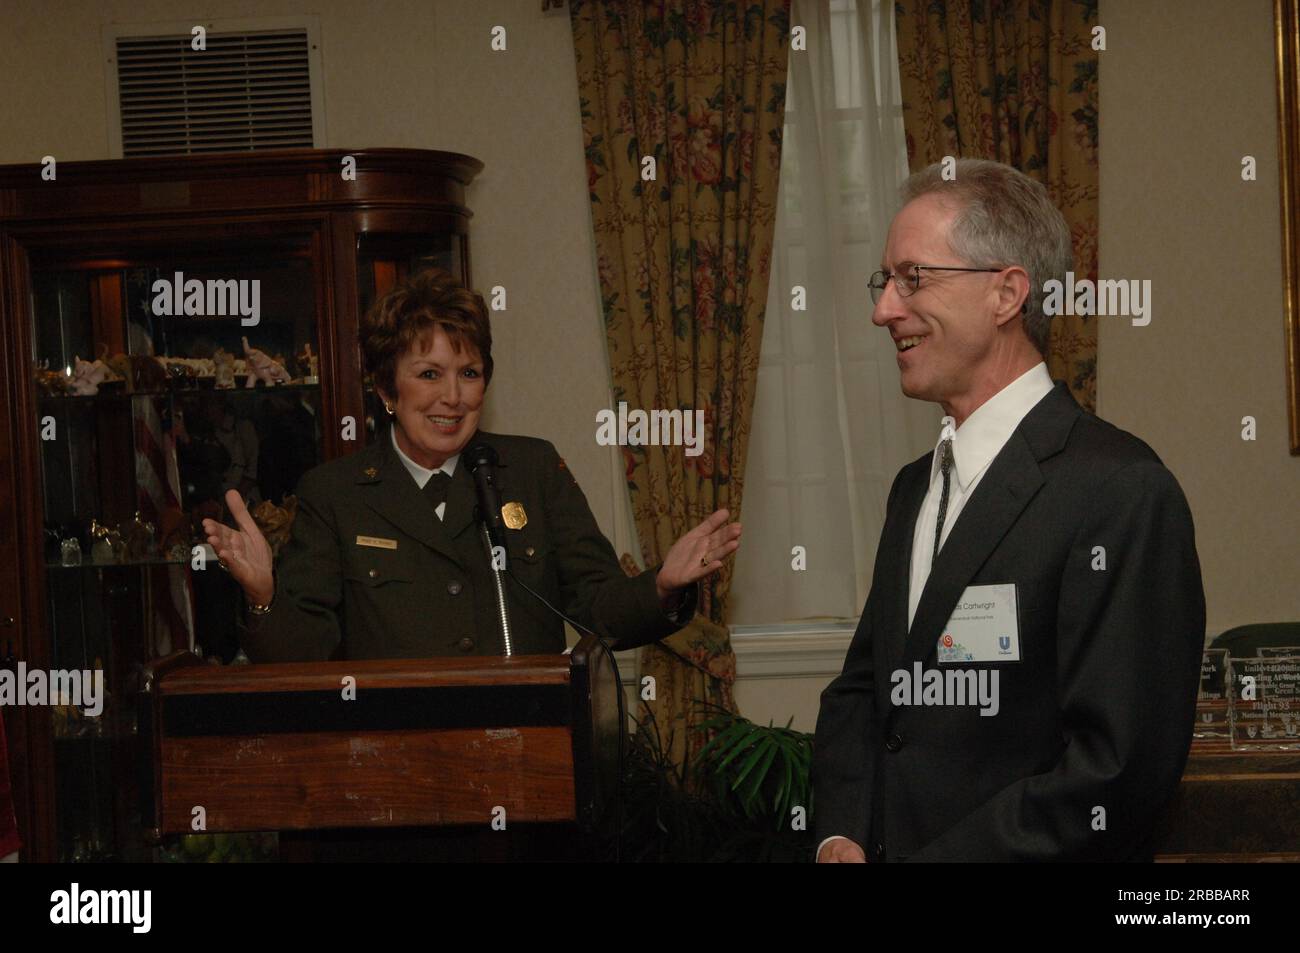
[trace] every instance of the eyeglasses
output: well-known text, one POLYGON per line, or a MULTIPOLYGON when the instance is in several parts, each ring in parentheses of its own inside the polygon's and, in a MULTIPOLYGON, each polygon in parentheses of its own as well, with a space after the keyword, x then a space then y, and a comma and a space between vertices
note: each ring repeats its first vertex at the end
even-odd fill
POLYGON ((868 282, 873 304, 878 303, 890 279, 897 279, 901 277, 901 281, 895 280, 895 288, 901 296, 907 297, 917 292, 920 286, 920 271, 986 272, 991 273, 1001 272, 1004 268, 975 268, 948 266, 931 266, 907 263, 903 263, 899 273, 875 272, 868 282))

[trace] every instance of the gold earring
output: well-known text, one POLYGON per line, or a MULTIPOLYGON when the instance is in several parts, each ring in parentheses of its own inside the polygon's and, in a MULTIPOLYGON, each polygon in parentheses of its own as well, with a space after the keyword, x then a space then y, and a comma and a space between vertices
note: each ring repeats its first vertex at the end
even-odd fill
POLYGON ((393 415, 393 410, 391 406, 385 403, 385 410, 390 416, 393 415))

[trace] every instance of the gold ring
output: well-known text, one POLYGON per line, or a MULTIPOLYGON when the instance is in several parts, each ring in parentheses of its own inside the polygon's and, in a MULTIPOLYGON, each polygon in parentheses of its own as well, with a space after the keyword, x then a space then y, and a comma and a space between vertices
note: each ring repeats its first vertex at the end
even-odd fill
POLYGON ((218 562, 219 568, 225 571, 229 571, 227 564, 223 560, 219 558, 218 562))

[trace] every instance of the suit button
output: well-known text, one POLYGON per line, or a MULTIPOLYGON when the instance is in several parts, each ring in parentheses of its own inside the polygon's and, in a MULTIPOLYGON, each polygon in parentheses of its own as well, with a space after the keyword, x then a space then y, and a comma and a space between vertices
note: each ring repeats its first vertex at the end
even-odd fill
POLYGON ((536 551, 534 547, 528 546, 524 552, 525 556, 529 557, 533 557, 536 551))
POLYGON ((885 849, 882 843, 877 842, 873 845, 872 852, 873 859, 877 862, 883 861, 885 856, 885 849))
POLYGON ((373 569, 368 571, 369 578, 377 578, 379 574, 377 570, 373 569))
POLYGON ((885 744, 886 748, 891 752, 896 752, 900 750, 903 745, 903 741, 900 735, 895 733, 888 738, 885 744))
POLYGON ((462 584, 458 581, 453 580, 447 584, 447 590, 450 595, 454 596, 459 594, 462 590, 462 584))
POLYGON ((469 652, 473 650, 474 646, 474 641, 467 637, 460 639, 459 645, 460 649, 465 652, 469 652))

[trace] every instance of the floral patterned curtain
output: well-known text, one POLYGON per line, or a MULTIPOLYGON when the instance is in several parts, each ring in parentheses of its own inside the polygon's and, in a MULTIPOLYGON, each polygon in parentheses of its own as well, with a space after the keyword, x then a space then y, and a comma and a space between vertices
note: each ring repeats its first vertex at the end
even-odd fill
MULTIPOLYGON (((629 492, 645 565, 656 565, 678 537, 721 506, 740 518, 744 467, 757 375, 775 218, 788 50, 789 0, 621 0, 613 2, 570 1, 602 305, 615 399, 633 410, 703 411, 704 451, 688 457, 685 446, 625 446, 629 492)), ((691 626, 642 653, 641 672, 654 677, 656 698, 647 708, 677 763, 706 740, 692 727, 707 718, 706 705, 734 710, 735 660, 724 623, 731 563, 702 587, 699 613, 691 626)))
MULTIPOLYGON (((1097 0, 1007 0, 998 4, 972 0, 900 0, 896 5, 896 26, 909 165, 914 171, 948 156, 993 159, 1013 166, 1044 184, 1071 227, 1077 278, 1097 279, 1098 190, 1098 53, 1093 47, 1093 29, 1097 24, 1097 0)), ((1052 378, 1066 381, 1077 401, 1088 410, 1095 410, 1097 336, 1094 318, 1059 314, 1053 322, 1048 365, 1052 378)))

